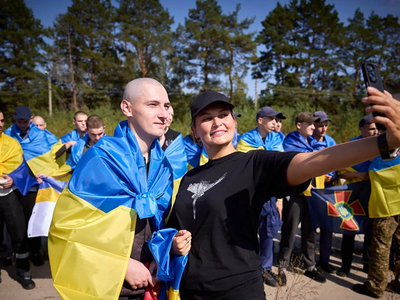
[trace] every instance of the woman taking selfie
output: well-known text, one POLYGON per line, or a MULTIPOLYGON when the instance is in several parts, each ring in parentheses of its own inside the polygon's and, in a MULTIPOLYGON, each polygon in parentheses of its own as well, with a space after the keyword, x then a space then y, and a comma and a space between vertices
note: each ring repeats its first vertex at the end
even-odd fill
MULTIPOLYGON (((209 162, 188 172, 182 180, 168 226, 190 231, 192 235, 189 259, 180 286, 180 295, 182 300, 193 299, 265 299, 257 233, 261 209, 267 198, 287 196, 304 191, 308 187, 311 178, 370 159, 380 154, 376 137, 339 145, 316 152, 308 153, 261 151, 237 152, 232 143, 236 122, 232 112, 233 107, 228 98, 219 93, 208 91, 196 97, 191 103, 192 130, 196 138, 201 140, 209 157, 209 162)), ((379 117, 375 120, 384 124, 389 129, 386 138, 389 150, 400 146, 400 105, 387 93, 383 94, 375 89, 368 90, 370 96, 362 102, 378 104, 365 109, 369 112, 376 111, 386 113, 387 118, 379 117)))

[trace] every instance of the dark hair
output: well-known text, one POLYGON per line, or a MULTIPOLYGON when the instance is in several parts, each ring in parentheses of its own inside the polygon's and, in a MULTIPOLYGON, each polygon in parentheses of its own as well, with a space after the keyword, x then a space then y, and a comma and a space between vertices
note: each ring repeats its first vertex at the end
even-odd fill
POLYGON ((102 127, 104 127, 104 123, 102 119, 99 116, 95 115, 91 115, 86 121, 87 130, 88 129, 96 129, 102 127))

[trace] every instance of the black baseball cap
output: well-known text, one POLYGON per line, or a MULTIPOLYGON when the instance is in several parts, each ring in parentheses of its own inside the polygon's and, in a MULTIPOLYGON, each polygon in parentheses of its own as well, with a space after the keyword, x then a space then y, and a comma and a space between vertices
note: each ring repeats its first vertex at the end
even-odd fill
POLYGON ((320 122, 331 121, 331 120, 324 111, 317 111, 315 112, 314 112, 313 116, 320 119, 318 122, 320 122))
POLYGON ((373 117, 373 115, 367 115, 363 117, 359 122, 359 128, 363 127, 366 124, 372 123, 371 121, 373 117))
POLYGON ((16 120, 21 119, 28 121, 31 119, 32 115, 32 113, 29 107, 23 106, 18 106, 15 110, 13 119, 16 121, 16 120))
POLYGON ((282 120, 287 118, 280 112, 275 111, 272 107, 266 106, 258 110, 256 117, 256 121, 261 117, 275 117, 282 120))
POLYGON ((191 112, 192 122, 198 114, 204 109, 211 104, 219 102, 227 105, 231 110, 235 107, 226 96, 220 93, 212 91, 205 91, 194 98, 191 104, 191 112))

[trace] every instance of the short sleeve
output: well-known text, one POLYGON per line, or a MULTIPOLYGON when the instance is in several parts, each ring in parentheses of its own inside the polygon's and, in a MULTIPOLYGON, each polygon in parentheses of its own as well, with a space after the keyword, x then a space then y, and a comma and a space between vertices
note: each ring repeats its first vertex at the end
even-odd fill
POLYGON ((299 152, 287 152, 265 151, 254 151, 254 173, 255 171, 254 178, 256 181, 256 189, 267 195, 279 198, 296 194, 298 194, 306 190, 309 185, 310 185, 311 179, 305 178, 302 184, 295 186, 289 186, 287 182, 287 170, 289 165, 292 160, 299 152))

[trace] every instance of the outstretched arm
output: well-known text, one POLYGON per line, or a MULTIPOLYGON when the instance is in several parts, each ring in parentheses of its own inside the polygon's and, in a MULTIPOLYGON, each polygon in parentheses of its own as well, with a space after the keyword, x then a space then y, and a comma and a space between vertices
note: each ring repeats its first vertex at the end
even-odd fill
MULTIPOLYGON (((343 169, 346 167, 354 165, 373 158, 380 154, 377 142, 377 137, 371 137, 326 148, 317 152, 307 153, 300 153, 295 156, 289 165, 287 173, 287 181, 289 185, 294 186, 302 183, 310 178, 322 175, 330 172, 334 170, 343 169)), ((400 102, 392 98, 392 96, 389 92, 382 93, 375 88, 369 87, 368 92, 370 96, 362 99, 364 103, 376 104, 366 108, 367 113, 376 112, 384 113, 387 117, 374 117, 371 121, 383 124, 387 127, 386 136, 387 142, 389 149, 394 149, 400 147, 400 102)))

